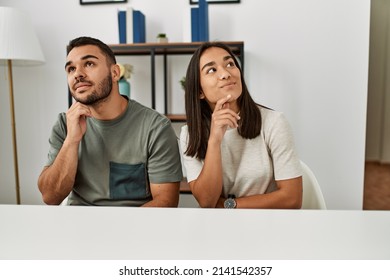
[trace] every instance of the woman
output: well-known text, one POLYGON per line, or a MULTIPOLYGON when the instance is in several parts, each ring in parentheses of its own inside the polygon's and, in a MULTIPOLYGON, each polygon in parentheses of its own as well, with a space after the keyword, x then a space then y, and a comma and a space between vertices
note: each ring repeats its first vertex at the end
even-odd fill
POLYGON ((187 70, 185 86, 185 101, 187 121, 187 125, 182 127, 180 135, 180 145, 183 155, 184 166, 191 191, 201 207, 236 208, 300 208, 302 201, 302 182, 300 161, 295 151, 291 129, 283 114, 259 105, 254 102, 249 93, 244 80, 240 66, 230 49, 224 44, 217 42, 208 42, 201 45, 192 57, 187 70))

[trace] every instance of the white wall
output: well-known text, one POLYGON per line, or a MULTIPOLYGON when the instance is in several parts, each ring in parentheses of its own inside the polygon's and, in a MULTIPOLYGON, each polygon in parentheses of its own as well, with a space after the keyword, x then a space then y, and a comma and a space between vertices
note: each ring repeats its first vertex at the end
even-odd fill
MULTIPOLYGON (((245 74, 250 91, 256 101, 285 113, 294 130, 298 152, 303 160, 312 168, 323 189, 329 209, 362 209, 368 60, 370 0, 243 0, 239 5, 209 5, 211 40, 241 40, 245 42, 245 74)), ((67 90, 64 69, 65 47, 69 40, 81 35, 87 35, 99 38, 107 43, 118 43, 116 10, 125 4, 79 6, 79 0, 65 1, 39 0, 32 1, 12 0, 0 0, 0 5, 20 7, 30 13, 41 43, 46 59, 46 65, 30 68, 15 69, 14 74, 18 142, 22 195, 22 204, 42 204, 36 185, 36 180, 46 159, 50 130, 58 113, 67 109, 67 90)), ((129 4, 143 11, 147 20, 147 41, 153 41, 157 33, 166 32, 170 41, 189 41, 189 1, 183 0, 160 1, 150 0, 129 0, 129 4)), ((6 78, 6 70, 0 66, 0 141, 1 145, 0 172, 0 203, 14 203, 12 160, 6 78)), ((130 81, 132 85, 132 97, 150 106, 149 61, 146 57, 119 58, 125 63, 127 58, 135 67, 135 72, 130 81)), ((189 58, 175 57, 182 63, 169 66, 169 71, 173 77, 170 85, 174 99, 172 111, 183 112, 183 93, 178 83, 185 70, 189 58)), ((162 110, 162 101, 158 99, 157 110, 162 110)))

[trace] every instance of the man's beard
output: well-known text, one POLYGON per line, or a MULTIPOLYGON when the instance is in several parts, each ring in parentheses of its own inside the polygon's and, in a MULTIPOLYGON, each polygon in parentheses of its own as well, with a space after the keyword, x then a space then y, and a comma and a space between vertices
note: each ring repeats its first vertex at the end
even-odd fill
POLYGON ((89 95, 85 99, 77 98, 74 93, 73 95, 74 99, 79 102, 85 105, 97 105, 97 104, 102 102, 110 95, 112 88, 112 79, 111 75, 107 75, 106 78, 101 81, 98 85, 97 89, 95 90, 89 95))

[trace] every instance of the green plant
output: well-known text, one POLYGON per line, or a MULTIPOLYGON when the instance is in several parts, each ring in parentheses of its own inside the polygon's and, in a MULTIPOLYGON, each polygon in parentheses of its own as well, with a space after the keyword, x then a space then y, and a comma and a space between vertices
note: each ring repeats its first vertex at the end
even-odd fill
POLYGON ((186 78, 184 75, 180 81, 179 81, 183 90, 185 90, 185 82, 186 78))

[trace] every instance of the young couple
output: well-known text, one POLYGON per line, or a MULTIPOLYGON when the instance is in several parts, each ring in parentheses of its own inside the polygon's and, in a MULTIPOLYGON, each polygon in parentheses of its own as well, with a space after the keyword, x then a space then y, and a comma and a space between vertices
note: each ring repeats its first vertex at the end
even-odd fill
POLYGON ((227 46, 218 42, 203 43, 192 57, 187 69, 185 88, 185 103, 187 124, 181 128, 179 149, 176 136, 168 119, 157 112, 119 94, 118 82, 120 77, 120 69, 110 48, 99 40, 87 36, 73 39, 68 46, 65 67, 70 91, 75 101, 66 113, 60 113, 49 138, 50 147, 47 162, 37 182, 45 204, 60 204, 67 196, 69 205, 177 207, 179 199, 179 187, 182 176, 181 157, 184 164, 190 189, 201 207, 222 208, 300 208, 302 201, 302 175, 300 161, 295 151, 292 131, 284 115, 255 103, 249 93, 236 58, 227 46))

